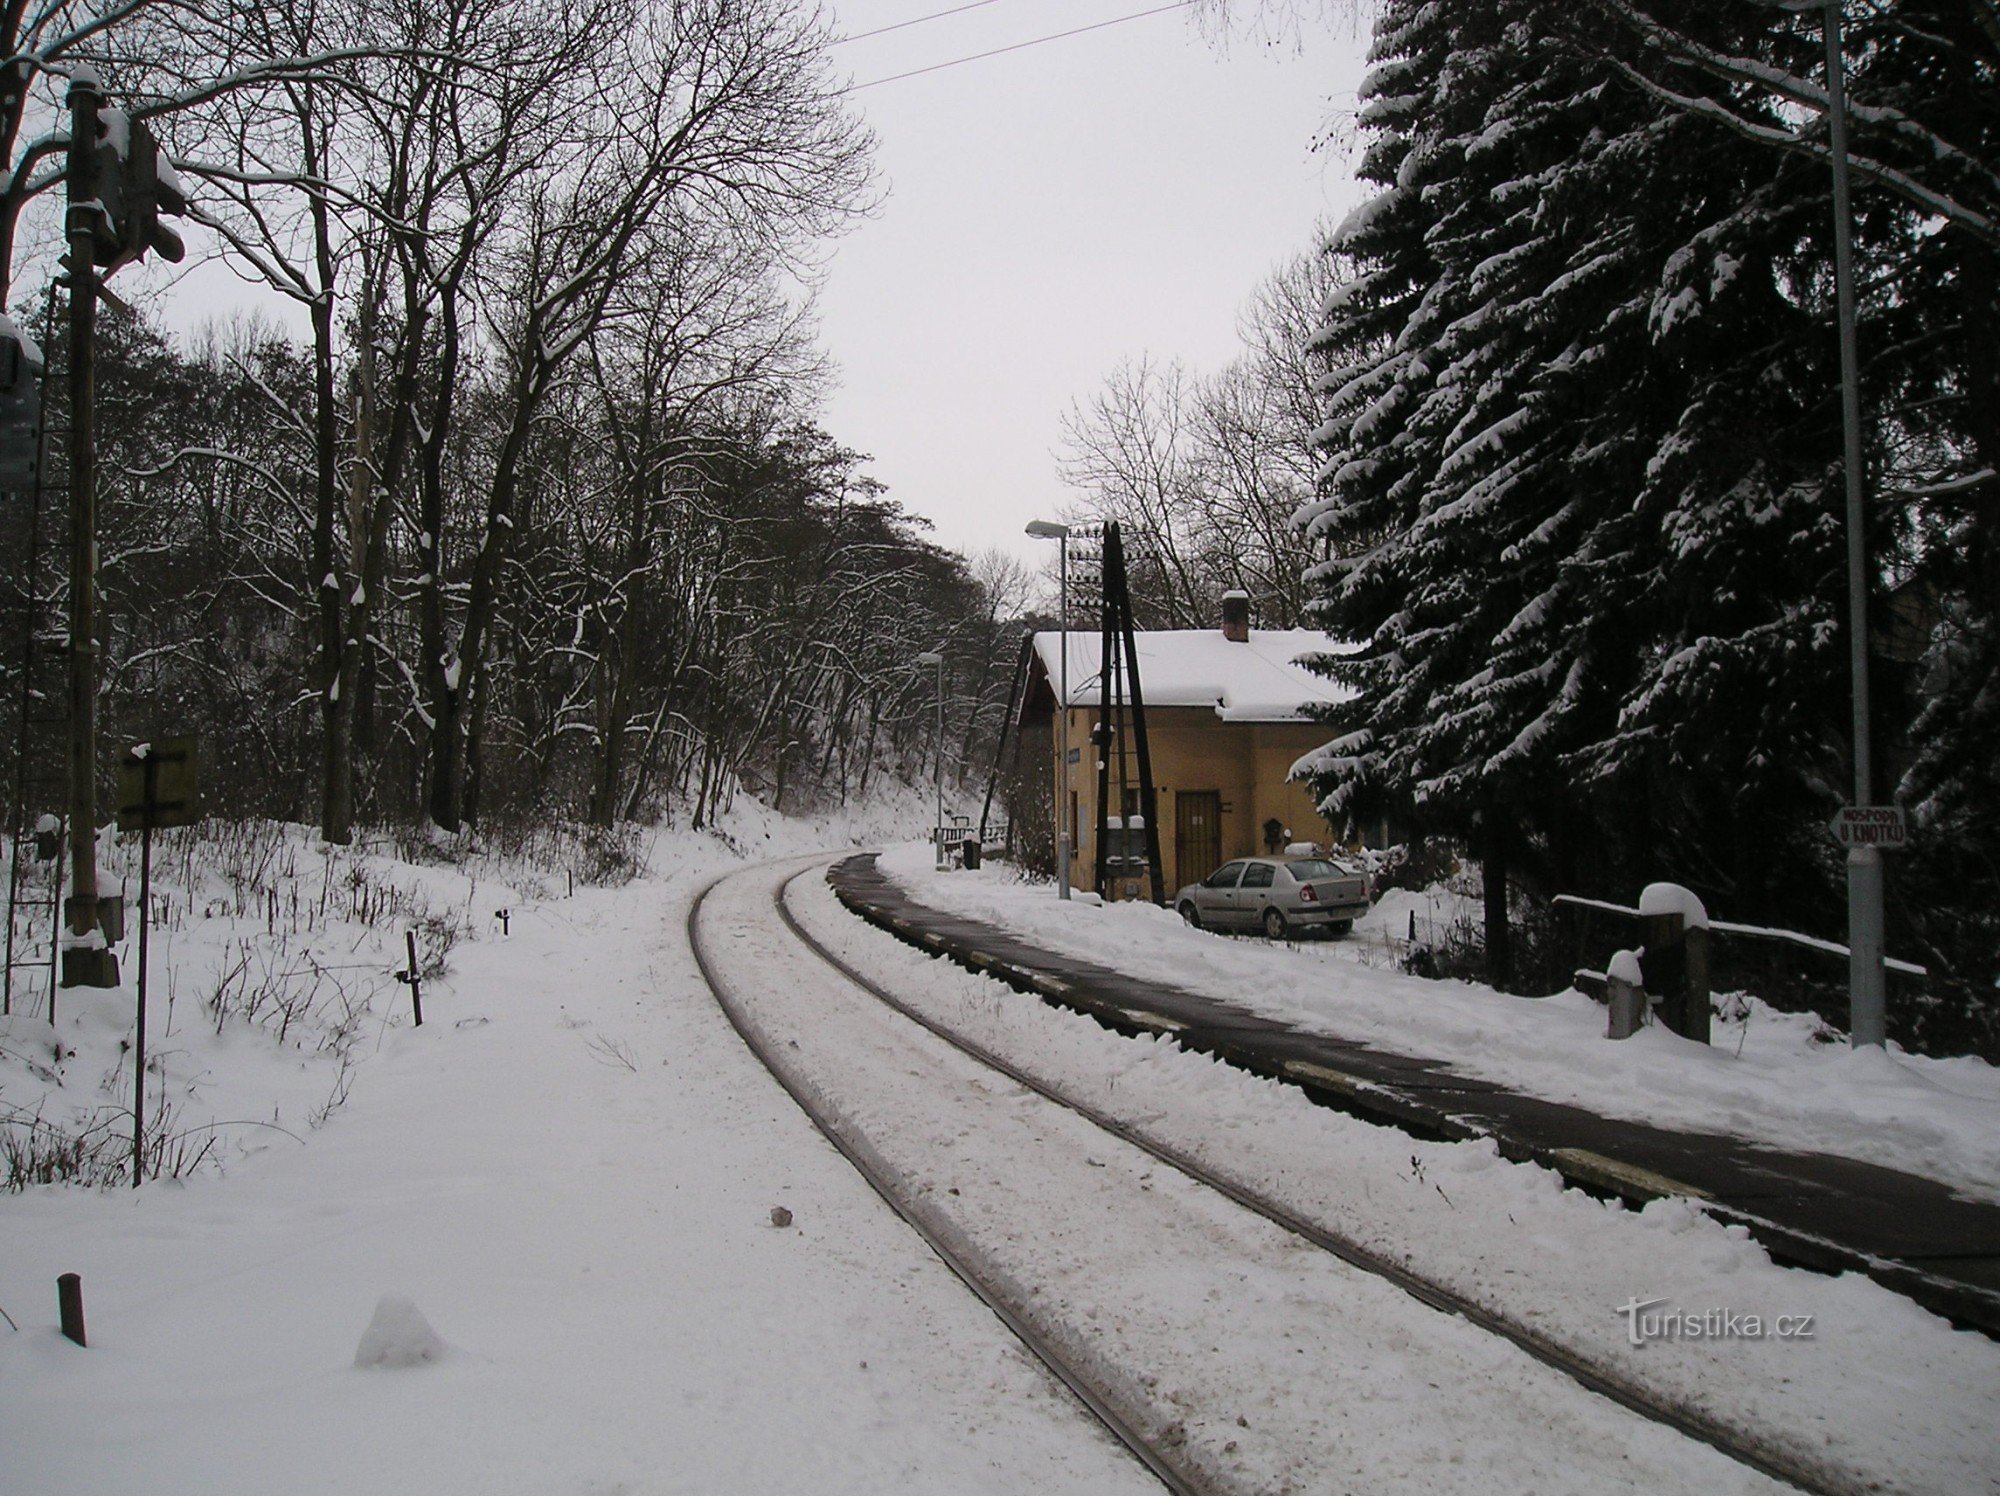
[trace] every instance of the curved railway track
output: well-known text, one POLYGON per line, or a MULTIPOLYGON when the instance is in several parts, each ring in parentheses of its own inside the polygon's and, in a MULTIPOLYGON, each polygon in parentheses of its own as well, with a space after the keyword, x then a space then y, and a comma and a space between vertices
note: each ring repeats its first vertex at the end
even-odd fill
MULTIPOLYGON (((846 984, 858 989, 959 1052, 1321 1251, 1393 1285, 1433 1310, 1463 1319, 1633 1413, 1706 1445, 1760 1474, 1827 1496, 1858 1489, 1837 1473, 1607 1371, 1546 1336, 1333 1232, 1086 1101, 1079 1100, 917 1009, 842 959, 802 926, 786 902, 793 883, 822 869, 818 863, 786 878, 772 895, 775 914, 790 935, 846 984)), ((816 1126, 876 1191, 1117 1440, 1174 1492, 1201 1493, 1217 1489, 1143 1432, 999 1287, 985 1279, 978 1260, 946 1225, 902 1196, 894 1175, 864 1137, 832 1115, 811 1090, 794 1079, 744 1012, 703 945, 698 921, 707 896, 726 879, 717 878, 698 893, 687 917, 687 938, 698 967, 725 1015, 742 1040, 816 1126)))
MULTIPOLYGON (((724 880, 717 878, 704 887, 692 902, 687 919, 687 936, 696 964, 733 1030, 827 1140, 842 1154, 886 1204, 917 1233, 948 1268, 987 1305, 1022 1345, 1070 1390, 1089 1413, 1177 1496, 1207 1496, 1208 1487, 1191 1479, 1109 1401, 1051 1340, 1044 1336, 999 1287, 988 1282, 974 1256, 896 1188, 894 1174, 867 1143, 838 1122, 807 1088, 793 1078, 733 997, 702 944, 698 928, 700 912, 709 894, 724 880)), ((783 899, 793 880, 815 870, 809 867, 781 885, 774 903, 787 928, 850 982, 856 978, 797 925, 783 899)))

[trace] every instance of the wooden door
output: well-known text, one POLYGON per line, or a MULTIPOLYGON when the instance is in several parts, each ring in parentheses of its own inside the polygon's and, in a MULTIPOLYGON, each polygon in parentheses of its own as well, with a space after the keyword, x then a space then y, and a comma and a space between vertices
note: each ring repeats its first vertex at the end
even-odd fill
POLYGON ((1179 886, 1199 882, 1221 864, 1220 791, 1178 791, 1175 796, 1176 819, 1175 838, 1175 877, 1179 886))

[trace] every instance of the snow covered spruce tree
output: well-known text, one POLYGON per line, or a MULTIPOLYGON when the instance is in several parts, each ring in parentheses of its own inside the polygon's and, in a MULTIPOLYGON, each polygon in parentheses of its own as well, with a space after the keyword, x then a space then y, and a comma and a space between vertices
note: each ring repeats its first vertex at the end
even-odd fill
POLYGON ((1446 1, 1385 7, 1364 92, 1365 177, 1381 189, 1334 234, 1328 252, 1351 257, 1355 273, 1330 296, 1321 346, 1329 358, 1322 495, 1301 517, 1330 552, 1313 574, 1318 622, 1362 649, 1325 667, 1361 692, 1316 766, 1316 785, 1333 814, 1396 809, 1413 823, 1475 840, 1488 863, 1488 963, 1503 977, 1509 960, 1504 883, 1516 871, 1573 887, 1612 875, 1680 876, 1737 909, 1767 909, 1773 840, 1798 839, 1840 764, 1838 447, 1827 341, 1797 289, 1815 232, 1784 160, 1729 142, 1559 44, 1554 8, 1527 0, 1495 5, 1446 1))
MULTIPOLYGON (((1861 341, 1871 545, 1886 587, 1875 612, 1878 796, 1892 796, 1911 811, 1914 845, 1897 863, 1891 914, 1899 943, 1974 990, 1989 986, 2000 929, 2000 882, 1990 853, 2000 829, 2000 347, 1992 331, 2000 317, 2000 12, 1987 0, 1871 0, 1843 6, 1842 23, 1864 316, 1861 341)), ((1711 132, 1810 163, 1829 182, 1824 14, 1817 9, 1594 0, 1590 8, 1645 45, 1609 54, 1620 76, 1669 108, 1701 118, 1711 132)))

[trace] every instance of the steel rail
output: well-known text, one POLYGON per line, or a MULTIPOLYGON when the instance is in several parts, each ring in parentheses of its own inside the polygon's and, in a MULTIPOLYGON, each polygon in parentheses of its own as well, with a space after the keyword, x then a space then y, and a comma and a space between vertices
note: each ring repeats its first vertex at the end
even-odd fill
POLYGON ((1183 1150, 1156 1139, 1086 1101, 1078 1100, 928 1016, 855 969, 802 927, 785 902, 791 886, 813 868, 787 878, 776 896, 778 913, 793 935, 846 979, 961 1052, 1268 1221, 1357 1268, 1389 1281, 1432 1309, 1457 1316, 1505 1340, 1588 1389, 1637 1414, 1695 1440, 1760 1473, 1822 1496, 1843 1496, 1865 1489, 1840 1473, 1771 1447, 1695 1409, 1659 1396, 1579 1356, 1547 1336, 1445 1286, 1440 1285, 1221 1174, 1183 1150))
MULTIPOLYGON (((1211 1496, 1211 1488, 1160 1451, 1096 1389, 1076 1366, 994 1287, 984 1280, 977 1265, 895 1190, 888 1167, 861 1138, 850 1135, 803 1086, 784 1070, 755 1026, 746 1019, 703 947, 697 922, 708 895, 731 875, 725 874, 704 885, 691 903, 686 923, 687 940, 697 966, 727 1020, 759 1063, 769 1072, 826 1140, 849 1162, 878 1196, 919 1236, 945 1266, 973 1292, 1037 1360, 1071 1391, 1082 1406, 1171 1492, 1179 1496, 1211 1496)), ((847 977, 847 971, 799 928, 784 905, 784 892, 796 878, 816 869, 810 867, 784 881, 774 899, 785 925, 804 940, 809 950, 847 977)))

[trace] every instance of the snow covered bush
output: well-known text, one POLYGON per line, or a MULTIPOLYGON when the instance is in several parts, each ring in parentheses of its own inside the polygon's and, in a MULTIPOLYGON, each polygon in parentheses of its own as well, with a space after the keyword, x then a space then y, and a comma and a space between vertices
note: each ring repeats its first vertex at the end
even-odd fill
POLYGON ((1460 869, 1461 863, 1456 847, 1445 838, 1425 837, 1397 844, 1368 857, 1371 890, 1377 899, 1386 891, 1398 889, 1419 892, 1448 883, 1460 869))
MULTIPOLYGON (((373 850, 326 846, 305 828, 272 821, 214 819, 156 836, 151 905, 145 1173, 149 1179, 221 1167, 243 1150, 320 1126, 343 1104, 365 1045, 408 1021, 407 1001, 393 975, 405 966, 408 935, 415 935, 419 973, 427 982, 448 974, 451 953, 522 897, 509 876, 522 865, 487 853, 465 853, 455 866, 412 866, 373 850)), ((0 1022, 0 1186, 10 1191, 51 1184, 110 1185, 130 1181, 137 932, 137 848, 107 841, 102 861, 107 888, 124 887, 134 909, 119 956, 124 987, 59 990, 51 1023, 47 983, 17 973, 11 1013, 0 1022)), ((16 938, 48 942, 23 912, 16 938)))

